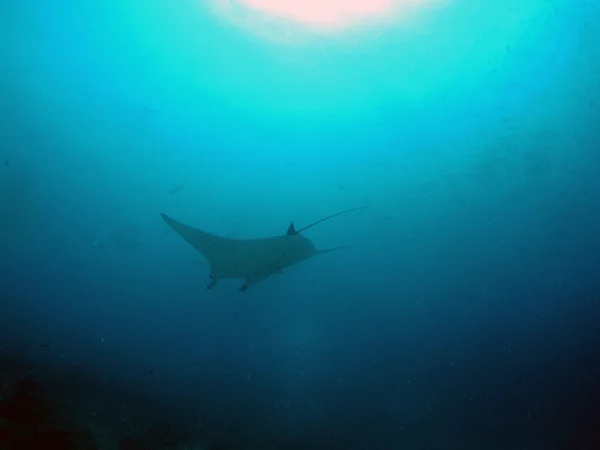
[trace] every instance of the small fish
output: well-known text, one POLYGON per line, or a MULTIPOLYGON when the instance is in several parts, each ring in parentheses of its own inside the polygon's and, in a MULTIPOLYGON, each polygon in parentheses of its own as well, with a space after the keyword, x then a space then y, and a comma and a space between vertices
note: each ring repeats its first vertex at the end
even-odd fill
POLYGON ((171 195, 173 195, 178 193, 183 189, 183 185, 176 185, 167 192, 171 195))
POLYGON ((40 344, 40 348, 45 348, 49 347, 49 344, 45 343, 41 343, 43 344, 40 344))
POLYGON ((4 165, 7 167, 11 166, 10 165, 10 163, 8 159, 5 159, 4 161, 4 165))
POLYGON ((141 105, 141 109, 145 112, 149 114, 155 115, 157 111, 152 107, 147 105, 141 105))

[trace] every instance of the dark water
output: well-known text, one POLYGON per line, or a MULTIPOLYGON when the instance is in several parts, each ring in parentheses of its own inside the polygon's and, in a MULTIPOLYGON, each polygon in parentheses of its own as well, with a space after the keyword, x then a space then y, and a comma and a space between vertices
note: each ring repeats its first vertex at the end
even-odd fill
POLYGON ((162 0, 88 3, 26 1, 0 3, 0 336, 0 450, 52 448, 149 449, 535 449, 600 449, 600 61, 597 4, 583 1, 457 1, 419 11, 390 27, 335 37, 256 32, 214 17, 206 3, 162 0), (304 261, 239 293, 243 280, 224 280, 208 291, 208 262, 166 226, 160 213, 222 236, 241 239, 283 235, 292 220, 298 229, 327 215, 369 203, 371 208, 333 219, 302 233, 320 249, 352 244, 352 248, 304 261))

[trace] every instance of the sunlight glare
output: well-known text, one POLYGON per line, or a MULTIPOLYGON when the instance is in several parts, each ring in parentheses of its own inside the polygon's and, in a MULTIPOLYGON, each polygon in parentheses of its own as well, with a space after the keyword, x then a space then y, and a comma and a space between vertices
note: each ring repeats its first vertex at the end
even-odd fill
POLYGON ((392 0, 268 0, 241 0, 250 8, 297 22, 320 27, 332 27, 337 28, 350 21, 358 19, 382 15, 389 11, 392 5, 392 0))
POLYGON ((324 32, 340 32, 357 25, 376 22, 388 22, 394 20, 401 13, 409 9, 433 1, 431 0, 213 0, 213 9, 230 21, 245 27, 258 28, 275 22, 292 24, 310 30, 324 32))

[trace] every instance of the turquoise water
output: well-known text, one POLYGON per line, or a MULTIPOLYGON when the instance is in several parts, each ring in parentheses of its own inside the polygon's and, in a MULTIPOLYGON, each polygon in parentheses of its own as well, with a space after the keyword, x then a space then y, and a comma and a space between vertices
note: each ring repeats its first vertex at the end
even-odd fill
MULTIPOLYGON (((189 428, 197 441, 234 439, 240 448, 503 448, 581 448, 586 431, 576 427, 594 415, 573 419, 600 373, 595 357, 600 289, 600 147, 600 32, 595 23, 600 3, 558 0, 459 0, 419 7, 395 21, 331 33, 307 31, 293 25, 242 27, 215 14, 206 1, 131 0, 98 2, 25 0, 0 4, 0 230, 1 266, 0 353, 57 370, 82 370, 165 404, 171 418, 189 428), (332 213, 368 204, 369 209, 333 219, 302 233, 320 249, 351 244, 350 249, 304 261, 239 293, 242 280, 223 280, 210 291, 208 262, 167 227, 159 213, 218 235, 241 239, 283 235, 292 221, 300 228, 332 213)), ((84 421, 95 422, 87 410, 84 421)))

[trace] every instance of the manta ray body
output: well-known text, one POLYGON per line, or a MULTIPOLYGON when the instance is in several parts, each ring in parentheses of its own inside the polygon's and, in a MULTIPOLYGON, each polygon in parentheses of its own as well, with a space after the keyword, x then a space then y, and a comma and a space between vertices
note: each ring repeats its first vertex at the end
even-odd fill
POLYGON ((345 213, 364 209, 369 205, 358 208, 342 211, 319 220, 299 230, 292 223, 284 235, 257 239, 233 239, 220 236, 189 226, 171 218, 165 214, 160 215, 170 227, 207 259, 210 266, 210 282, 206 287, 211 290, 221 279, 245 279, 244 283, 239 290, 244 291, 254 284, 267 278, 276 273, 281 273, 283 269, 315 256, 350 247, 344 246, 323 250, 318 250, 310 240, 301 234, 301 232, 319 223, 345 213))

